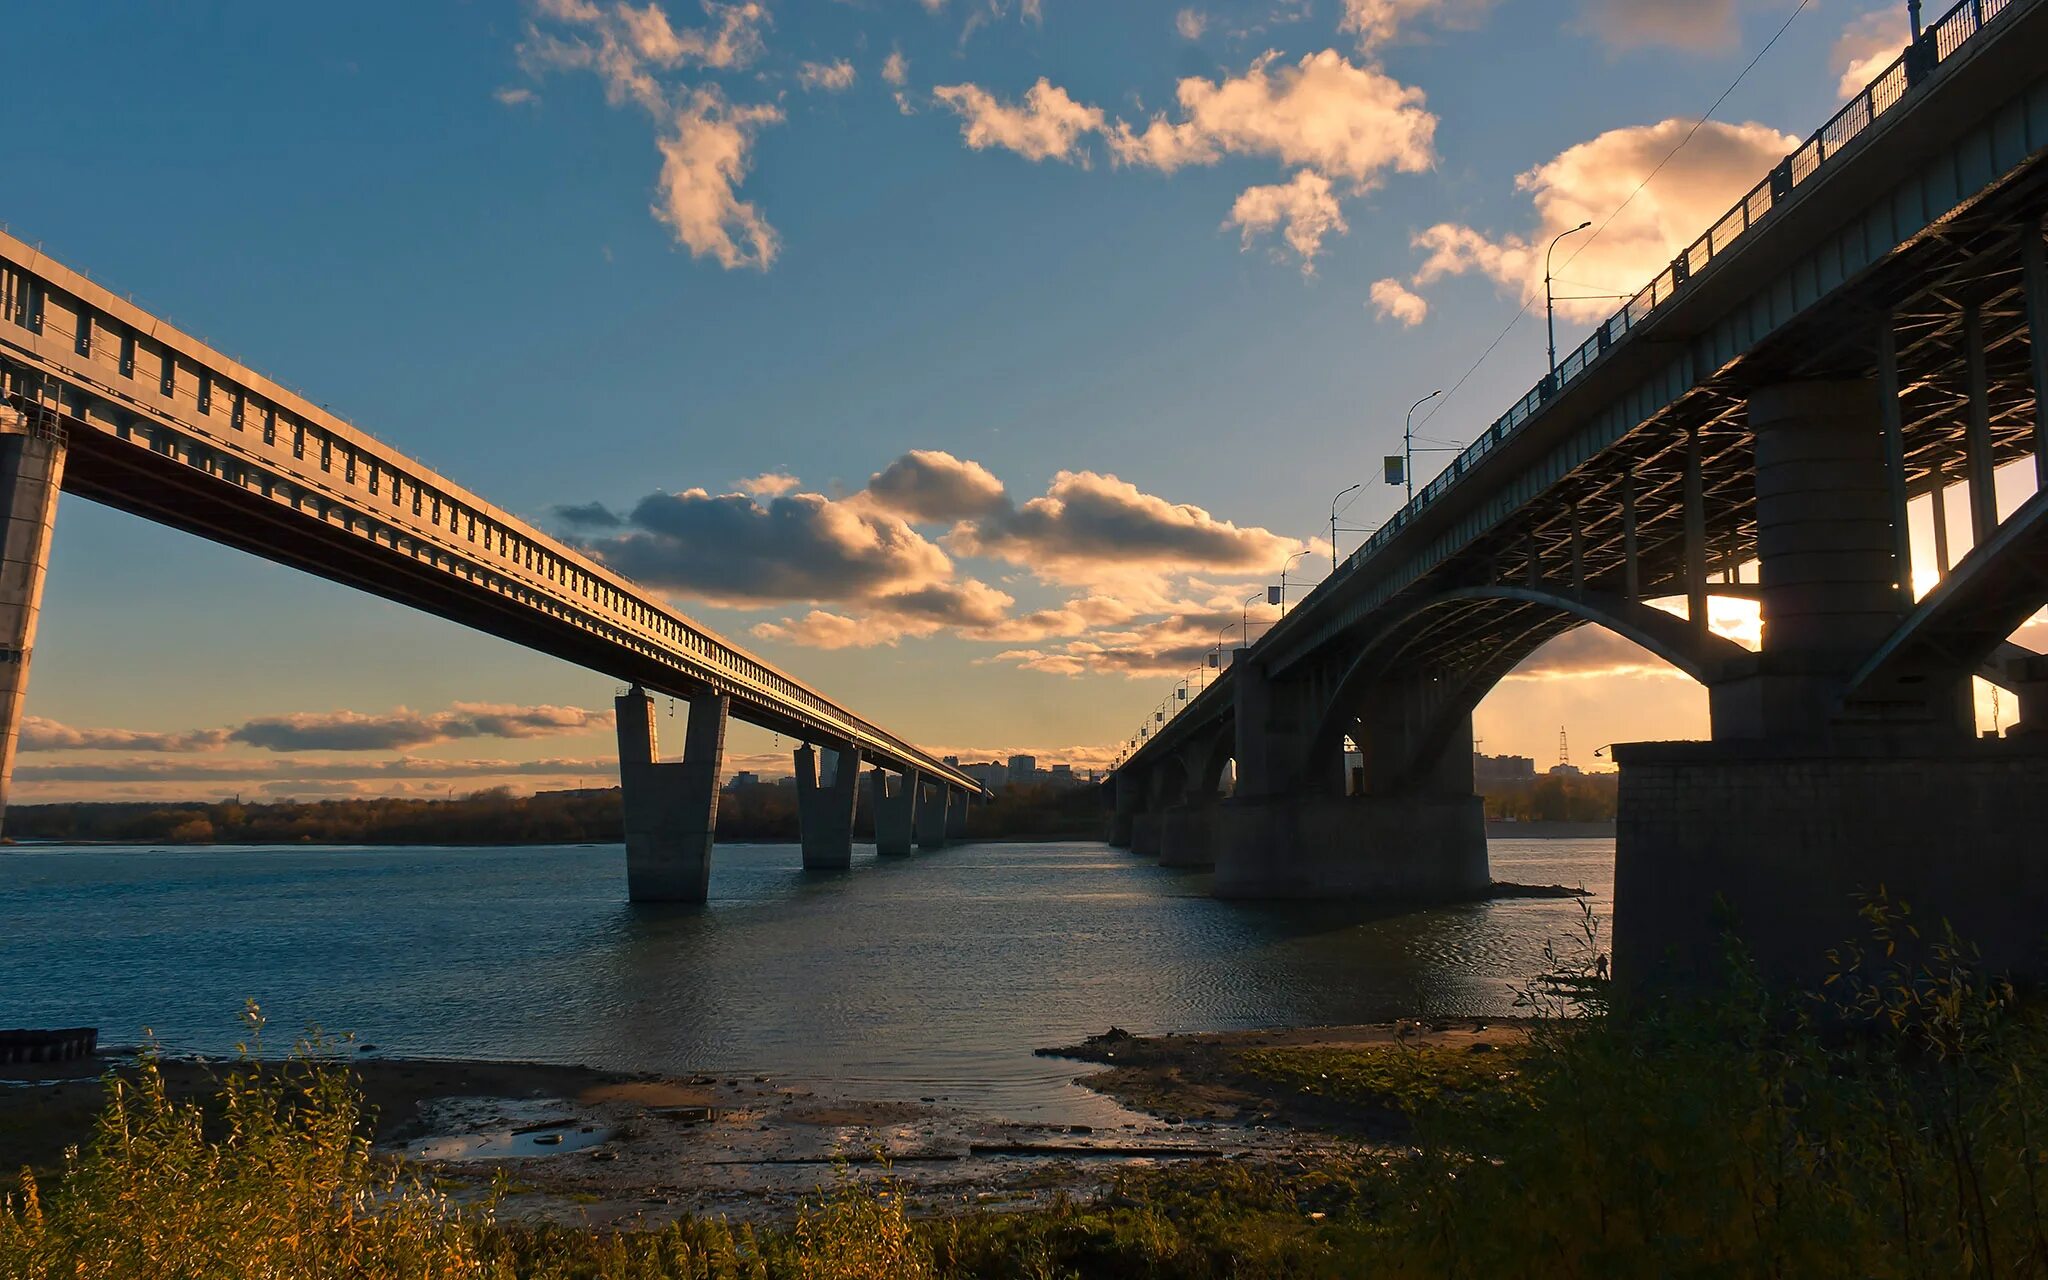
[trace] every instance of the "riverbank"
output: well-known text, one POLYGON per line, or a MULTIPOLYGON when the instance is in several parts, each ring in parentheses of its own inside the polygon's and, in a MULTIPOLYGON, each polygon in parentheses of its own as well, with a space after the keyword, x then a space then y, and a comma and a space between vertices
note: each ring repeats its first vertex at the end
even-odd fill
MULTIPOLYGON (((696 1218, 784 1224, 847 1168, 871 1177, 887 1171, 909 1203, 925 1214, 993 1204, 1014 1210, 1096 1195, 1119 1172, 1206 1160, 1296 1161, 1330 1156, 1338 1146, 1328 1134, 1225 1122, 1222 1116, 1111 1109, 1112 1119, 1096 1125, 1019 1123, 958 1107, 935 1095, 913 1102, 863 1096, 857 1085, 802 1087, 756 1077, 666 1076, 534 1063, 385 1059, 357 1053, 329 1060, 357 1081, 375 1150, 424 1171, 435 1184, 474 1198, 502 1174, 509 1184, 496 1209, 502 1219, 526 1223, 644 1229, 696 1218)), ((137 1079, 134 1055, 116 1051, 85 1061, 0 1068, 0 1169, 30 1168, 47 1178, 60 1172, 64 1149, 87 1142, 107 1098, 102 1078, 137 1079)), ((168 1098, 178 1104, 210 1098, 229 1064, 172 1058, 158 1064, 168 1098)))

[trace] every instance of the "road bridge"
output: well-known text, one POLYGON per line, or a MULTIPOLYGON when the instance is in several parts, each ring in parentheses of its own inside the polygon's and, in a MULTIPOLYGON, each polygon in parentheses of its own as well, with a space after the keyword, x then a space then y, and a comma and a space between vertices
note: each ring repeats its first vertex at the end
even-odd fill
POLYGON ((883 852, 908 852, 913 826, 936 815, 938 834, 926 848, 955 835, 980 784, 699 624, 625 577, 9 235, 0 234, 0 675, 0 813, 11 779, 58 494, 71 493, 425 611, 609 675, 632 686, 616 700, 630 895, 635 901, 702 901, 706 893, 728 715, 794 738, 805 867, 848 866, 860 771, 867 766, 883 852), (681 761, 661 761, 652 703, 655 693, 688 701, 688 721, 681 761))
POLYGON ((1797 971, 1855 930, 1849 895, 1881 885, 1952 917, 1994 957, 2048 973, 2040 925, 2048 900, 2048 661, 2008 641, 2048 594, 2048 285, 2042 219, 2048 208, 2048 0, 1963 0, 1522 399, 1327 579, 1170 719, 1160 713, 1114 774, 1114 840, 1178 865, 1215 865, 1218 894, 1257 897, 1375 896, 1441 900, 1482 892, 1490 871, 1471 765, 1473 708, 1517 664, 1574 626, 1607 626, 1708 687, 1712 742, 1622 745, 1614 943, 1617 972, 1641 974, 1666 961, 1696 972, 1719 953, 1709 903, 1724 902, 1766 962, 1797 971), (1985 673, 2019 694, 2021 725, 1998 741, 1975 741, 1968 680, 1985 673), (1906 510, 1921 495, 1935 502, 1941 587, 1915 600, 1906 510), (1719 593, 1761 600, 1763 647, 1754 653, 1708 630, 1708 602, 1719 593), (1993 470, 2030 457, 2042 493, 1999 511, 1993 470), (1967 503, 1973 538, 1951 550, 1944 510, 1967 503), (1222 800, 1218 780, 1235 763, 1234 793, 1222 800), (1364 762, 1346 777, 1347 740, 1364 762))

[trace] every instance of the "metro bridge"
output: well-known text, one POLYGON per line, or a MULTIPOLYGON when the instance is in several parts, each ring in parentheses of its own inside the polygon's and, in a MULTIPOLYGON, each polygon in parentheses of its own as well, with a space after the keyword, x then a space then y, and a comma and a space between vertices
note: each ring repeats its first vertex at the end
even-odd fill
POLYGON ((0 625, 0 814, 11 780, 58 494, 62 490, 422 610, 629 682, 616 702, 630 897, 636 901, 701 901, 705 898, 728 716, 802 740, 795 757, 805 867, 846 868, 863 764, 883 855, 941 846, 963 832, 967 807, 982 785, 688 618, 649 591, 20 241, 0 233, 0 625), (660 761, 652 702, 656 692, 689 702, 682 760, 660 761))
POLYGON ((1963 0, 1526 395, 1326 580, 1169 719, 1162 712, 1115 771, 1113 841, 1179 866, 1213 866, 1220 896, 1450 900, 1483 892, 1489 877, 1481 802, 1473 792, 1471 712, 1499 680, 1548 641, 1579 625, 1604 625, 1708 687, 1712 741, 1617 745, 1620 780, 1614 939, 1616 973, 1639 976, 1666 962, 1697 973, 1719 954, 1718 899, 1768 967, 1810 972, 1825 947, 1859 933, 1849 897, 1876 887, 1946 915, 1995 962, 2048 970, 2048 660, 2008 640, 2048 599, 2048 290, 2042 215, 2048 210, 2048 0, 1963 0), (1976 740, 1969 679, 1979 673, 2018 693, 2021 724, 2002 739, 1976 740), (1922 599, 1913 595, 1907 503, 1932 497, 1941 584, 1922 599), (1763 648, 1753 653, 1707 629, 1708 600, 1719 594, 1761 601, 1763 648), (2011 510, 1998 510, 1993 470, 2030 457, 2039 491, 2011 510), (1966 502, 1973 538, 1951 552, 1945 506, 1966 502), (1233 761, 1236 787, 1226 801, 1218 783, 1233 761), (1347 739, 1364 765, 1346 777, 1347 739))

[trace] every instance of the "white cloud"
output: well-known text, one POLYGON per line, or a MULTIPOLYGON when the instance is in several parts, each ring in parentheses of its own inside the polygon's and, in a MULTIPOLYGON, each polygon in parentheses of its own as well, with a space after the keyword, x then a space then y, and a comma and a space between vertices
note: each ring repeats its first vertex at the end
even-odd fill
POLYGON ((1902 12, 1893 6, 1859 16, 1848 24, 1833 47, 1831 63, 1840 73, 1838 92, 1843 99, 1858 94, 1902 52, 1908 36, 1902 12))
POLYGON ((1621 306, 1619 295, 1633 295, 1734 205, 1799 140, 1763 125, 1706 122, 1645 188, 1636 189, 1692 128, 1690 120, 1670 119, 1653 125, 1618 128, 1574 147, 1517 177, 1517 187, 1531 196, 1538 222, 1532 232, 1493 236, 1460 224, 1442 223, 1414 235, 1413 244, 1426 255, 1410 283, 1420 289, 1448 276, 1479 272, 1530 299, 1542 298, 1543 255, 1553 236, 1584 221, 1599 223, 1620 209, 1598 237, 1565 242, 1556 255, 1558 314, 1581 321, 1603 319, 1621 306))
POLYGON ((1289 166, 1312 168, 1327 176, 1347 178, 1359 189, 1373 185, 1385 171, 1419 172, 1433 164, 1436 117, 1427 110, 1422 90, 1402 85, 1373 65, 1356 65, 1332 49, 1286 64, 1278 63, 1279 54, 1270 51, 1254 61, 1243 75, 1215 81, 1193 76, 1180 81, 1175 92, 1181 118, 1175 122, 1162 113, 1137 130, 1120 120, 1107 135, 1111 151, 1120 162, 1171 171, 1185 166, 1213 164, 1227 154, 1271 157, 1289 166))
POLYGON ((1259 235, 1279 229, 1289 246, 1301 257, 1303 274, 1313 274, 1314 260, 1328 234, 1344 234, 1348 228, 1328 179, 1314 170, 1303 169, 1289 183, 1250 187, 1239 195, 1225 225, 1241 227, 1243 247, 1248 250, 1259 235))
POLYGON ((979 86, 967 83, 934 88, 934 97, 961 117, 963 137, 970 149, 1004 148, 1034 161, 1049 159, 1086 162, 1086 155, 1079 145, 1083 137, 1104 127, 1102 110, 1079 103, 1041 76, 1018 104, 1005 104, 979 86))
POLYGON ((1379 318, 1394 320, 1409 328, 1416 327, 1426 320, 1429 308, 1427 300, 1410 290, 1397 279, 1387 278, 1375 282, 1370 289, 1370 300, 1379 318))
POLYGON ((728 71, 748 65, 763 52, 762 30, 770 23, 766 6, 754 0, 736 4, 704 3, 710 26, 677 30, 657 3, 637 7, 622 0, 607 6, 584 0, 537 0, 539 20, 556 24, 555 30, 531 24, 519 52, 529 69, 582 69, 600 76, 613 105, 636 104, 654 120, 662 163, 651 211, 695 257, 711 257, 727 268, 768 268, 779 250, 777 234, 753 204, 739 197, 757 131, 784 118, 773 104, 735 105, 714 85, 667 87, 657 74, 688 65, 728 71))
POLYGON ((1005 503, 1005 489, 999 479, 979 463, 960 459, 945 451, 911 450, 871 476, 866 493, 877 506, 914 520, 948 523, 987 514, 1005 503))
POLYGON ((855 83, 858 74, 852 63, 846 59, 842 58, 829 63, 806 61, 799 68, 798 79, 800 86, 807 90, 821 90, 827 92, 841 92, 847 90, 855 83))
POLYGON ((693 257, 713 256, 724 268, 768 268, 779 252, 779 237, 753 203, 740 199, 736 190, 750 168, 750 153, 758 128, 784 119, 780 108, 766 104, 740 106, 729 103, 714 86, 695 89, 674 111, 657 145, 663 159, 653 213, 671 228, 693 257))
POLYGON ((1110 474, 1060 471, 1044 494, 1015 509, 959 525, 948 542, 960 554, 992 557, 1025 566, 1044 580, 1082 585, 1108 585, 1121 597, 1132 598, 1134 579, 1168 573, 1273 570, 1303 544, 1260 528, 1237 526, 1193 505, 1170 503, 1110 474))
POLYGON ((892 50, 883 63, 880 74, 886 83, 899 88, 907 84, 909 64, 907 57, 899 50, 892 50))
POLYGON ((1494 0, 1341 0, 1340 31, 1356 34, 1361 51, 1369 52, 1395 39, 1405 27, 1419 19, 1429 19, 1442 26, 1463 27, 1473 25, 1494 0))
POLYGON ((493 98, 501 104, 510 107, 538 103, 538 97, 533 90, 523 87, 502 87, 494 91, 493 98))
POLYGON ((800 487, 801 481, 794 475, 771 471, 740 481, 737 486, 740 491, 754 497, 780 497, 800 487))
POLYGON ((1203 11, 1192 8, 1183 8, 1175 15, 1175 29, 1182 38, 1190 41, 1199 40, 1206 31, 1209 19, 1203 11))

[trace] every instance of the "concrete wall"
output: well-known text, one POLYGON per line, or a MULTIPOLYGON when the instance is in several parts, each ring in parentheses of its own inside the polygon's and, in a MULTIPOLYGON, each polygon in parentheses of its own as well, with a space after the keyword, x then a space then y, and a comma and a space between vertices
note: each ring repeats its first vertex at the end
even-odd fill
POLYGON ((1616 979, 1631 983, 1660 977, 1683 983, 1711 981, 1719 973, 1724 923, 1730 924, 1769 974, 1815 981, 1829 969, 1823 953, 1839 942, 1868 935, 1851 895, 1880 888, 1911 905, 1924 934, 1946 917, 1992 966, 2048 978, 2048 742, 1963 741, 1915 752, 1851 754, 1771 748, 1761 743, 1660 743, 1619 745, 1620 781, 1613 950, 1616 979))

